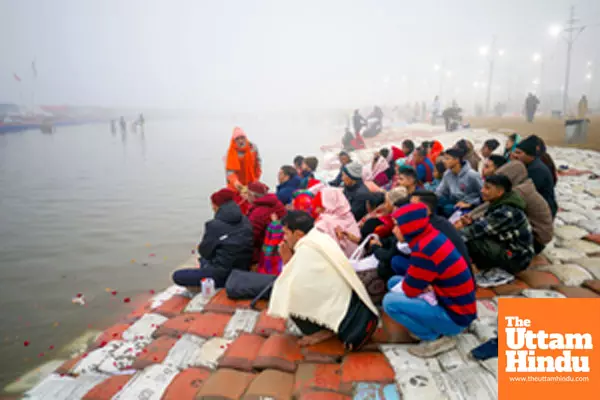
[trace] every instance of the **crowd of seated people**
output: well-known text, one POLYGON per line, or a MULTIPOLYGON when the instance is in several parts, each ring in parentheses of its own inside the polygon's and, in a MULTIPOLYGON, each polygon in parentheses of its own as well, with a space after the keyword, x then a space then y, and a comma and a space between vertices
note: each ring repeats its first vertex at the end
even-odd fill
POLYGON ((418 357, 431 357, 456 347, 455 336, 465 330, 477 316, 475 294, 477 287, 492 287, 512 281, 552 239, 553 221, 557 208, 554 192, 553 163, 542 140, 535 136, 522 139, 516 134, 510 136, 504 147, 495 139, 484 142, 479 156, 470 141, 462 140, 444 150, 438 140, 418 144, 406 139, 401 146, 378 150, 367 165, 362 165, 345 152, 339 153, 340 169, 337 179, 322 183, 315 178, 318 158, 297 156, 293 164, 280 167, 275 194, 261 180, 260 158, 243 131, 238 128, 233 135, 227 165, 229 185, 210 196, 215 217, 205 224, 204 235, 198 247, 199 267, 175 271, 174 282, 197 291, 205 278, 213 278, 217 287, 225 287, 232 270, 273 276, 268 314, 292 319, 305 335, 299 342, 305 346, 336 336, 351 350, 360 349, 371 337, 383 312, 402 325, 422 344, 408 350, 418 357), (367 267, 374 271, 385 289, 384 296, 376 298, 365 281, 367 267))

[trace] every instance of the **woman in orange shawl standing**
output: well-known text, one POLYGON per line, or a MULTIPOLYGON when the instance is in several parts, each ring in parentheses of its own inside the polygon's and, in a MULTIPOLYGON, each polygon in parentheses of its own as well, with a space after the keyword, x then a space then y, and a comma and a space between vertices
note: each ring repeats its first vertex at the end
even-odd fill
POLYGON ((226 159, 226 167, 227 181, 230 187, 239 192, 242 188, 253 182, 259 182, 261 175, 261 162, 257 147, 249 141, 244 131, 240 127, 235 127, 233 133, 226 159))

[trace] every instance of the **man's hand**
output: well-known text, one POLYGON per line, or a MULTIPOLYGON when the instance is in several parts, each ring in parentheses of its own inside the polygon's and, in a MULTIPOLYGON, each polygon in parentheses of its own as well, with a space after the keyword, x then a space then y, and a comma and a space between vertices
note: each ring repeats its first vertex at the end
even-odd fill
POLYGON ((384 247, 383 246, 381 242, 378 237, 373 237, 370 241, 369 243, 371 247, 374 246, 384 247))
POLYGON ((456 207, 460 208, 461 209, 470 208, 471 206, 471 205, 463 201, 459 201, 461 202, 456 203, 456 207))
POLYGON ((298 340, 297 344, 301 347, 305 347, 314 345, 322 342, 329 339, 335 335, 332 331, 326 330, 322 330, 311 335, 305 336, 298 340))
POLYGON ((344 231, 343 231, 341 227, 337 226, 335 228, 335 233, 338 240, 340 240, 344 239, 347 235, 348 234, 344 231))
POLYGON ((461 217, 461 221, 465 227, 466 226, 470 225, 474 222, 473 221, 472 217, 468 214, 461 217))
POLYGON ((279 253, 282 259, 283 265, 287 264, 292 257, 293 256, 293 252, 288 245, 287 242, 284 241, 279 244, 279 253))
POLYGON ((455 229, 460 230, 464 228, 464 224, 460 218, 459 220, 457 220, 454 224, 455 229))

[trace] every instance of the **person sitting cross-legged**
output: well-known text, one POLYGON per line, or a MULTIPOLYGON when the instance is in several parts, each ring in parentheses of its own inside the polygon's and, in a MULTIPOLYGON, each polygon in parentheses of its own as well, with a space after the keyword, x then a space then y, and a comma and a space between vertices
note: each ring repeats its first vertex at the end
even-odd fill
POLYGON ((467 216, 459 221, 456 226, 461 232, 461 236, 466 243, 470 255, 473 262, 481 272, 476 278, 478 285, 484 287, 496 286, 509 282, 514 279, 513 275, 527 268, 534 256, 533 235, 532 230, 525 213, 526 203, 517 193, 512 191, 512 184, 509 178, 503 175, 494 175, 487 178, 482 191, 482 199, 490 204, 481 219, 473 220, 467 216))
POLYGON ((200 290, 202 278, 210 278, 214 279, 216 287, 223 287, 232 269, 249 270, 251 265, 253 254, 253 231, 251 223, 242 213, 239 207, 234 200, 236 193, 227 188, 214 193, 211 197, 212 207, 215 214, 213 219, 205 223, 204 235, 198 247, 198 253, 200 257, 200 268, 181 269, 174 272, 172 278, 176 284, 186 287, 190 290, 195 291, 200 290))
POLYGON ((282 220, 284 231, 284 240, 280 247, 280 252, 284 265, 282 272, 275 281, 270 298, 267 314, 274 317, 291 318, 306 336, 297 343, 301 346, 313 345, 335 336, 350 350, 358 350, 368 341, 376 329, 378 322, 378 311, 372 302, 367 291, 336 241, 329 235, 313 228, 314 222, 313 217, 302 211, 290 211, 282 220))
POLYGON ((440 184, 436 190, 436 194, 439 198, 439 205, 440 213, 448 218, 456 209, 470 209, 480 204, 480 192, 482 184, 481 176, 474 170, 468 162, 463 160, 465 153, 463 149, 459 148, 451 148, 445 152, 444 162, 447 169, 440 184))
POLYGON ((394 232, 400 242, 407 242, 411 250, 410 257, 406 258, 403 267, 395 263, 394 268, 398 276, 392 277, 388 282, 389 293, 384 296, 383 303, 384 311, 393 319, 408 329, 412 335, 423 341, 419 346, 409 348, 408 352, 421 357, 432 357, 456 347, 455 336, 464 331, 477 316, 475 285, 472 274, 465 260, 449 239, 430 224, 427 205, 421 203, 404 205, 394 213, 397 225, 394 232))

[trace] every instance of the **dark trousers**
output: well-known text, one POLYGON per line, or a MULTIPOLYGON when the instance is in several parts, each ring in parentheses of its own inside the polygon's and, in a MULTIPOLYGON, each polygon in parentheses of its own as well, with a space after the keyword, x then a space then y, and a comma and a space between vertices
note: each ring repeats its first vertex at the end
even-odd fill
POLYGON ((208 266, 204 267, 178 270, 173 273, 172 278, 174 283, 181 286, 190 287, 200 287, 202 278, 212 278, 215 282, 215 287, 220 288, 224 287, 231 270, 229 269, 208 266))
POLYGON ((494 268, 500 268, 514 275, 524 269, 523 267, 509 258, 507 254, 507 249, 501 244, 491 239, 483 238, 485 239, 480 239, 470 240, 466 243, 469 254, 473 262, 480 271, 485 271, 494 268))

